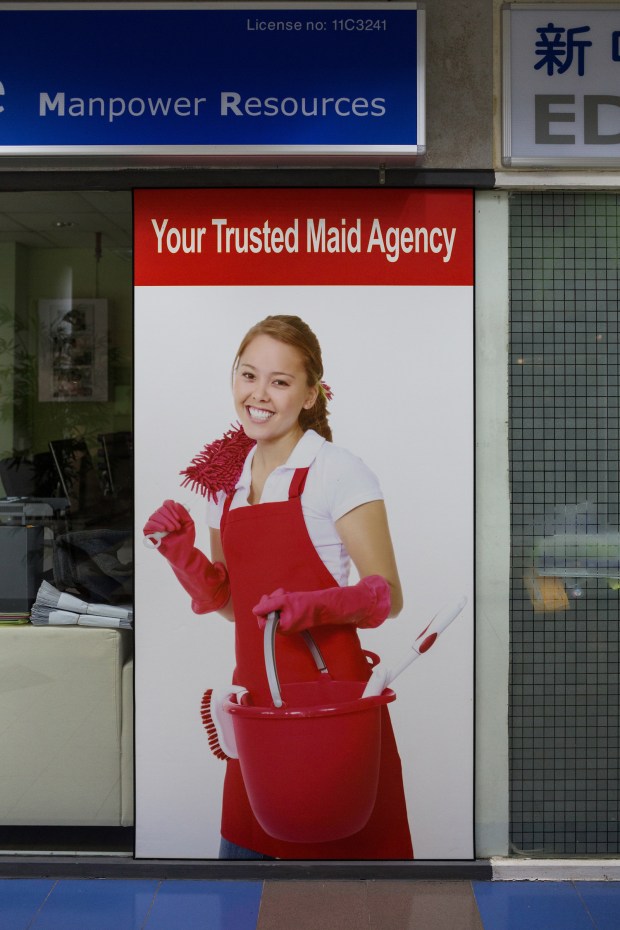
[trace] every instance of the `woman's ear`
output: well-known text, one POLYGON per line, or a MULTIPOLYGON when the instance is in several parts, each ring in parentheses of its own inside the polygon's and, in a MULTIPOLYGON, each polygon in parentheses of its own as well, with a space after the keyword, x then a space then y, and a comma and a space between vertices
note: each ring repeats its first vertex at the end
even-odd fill
POLYGON ((306 400, 303 405, 303 409, 310 410, 315 404, 320 390, 316 386, 309 389, 308 394, 306 400))

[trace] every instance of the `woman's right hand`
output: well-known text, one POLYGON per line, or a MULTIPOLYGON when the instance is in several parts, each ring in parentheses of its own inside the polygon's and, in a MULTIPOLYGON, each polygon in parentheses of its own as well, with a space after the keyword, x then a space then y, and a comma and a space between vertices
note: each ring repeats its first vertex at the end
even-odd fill
POLYGON ((172 500, 166 500, 149 518, 143 528, 144 535, 165 533, 160 539, 159 551, 166 558, 178 580, 192 598, 192 610, 196 613, 204 613, 221 610, 230 600, 230 590, 227 572, 224 564, 220 562, 212 563, 195 545, 195 524, 186 508, 181 504, 172 500))
POLYGON ((158 547, 162 555, 174 562, 175 553, 181 555, 192 549, 195 543, 195 524, 187 509, 181 504, 172 500, 166 500, 149 518, 143 528, 143 533, 146 537, 156 534, 160 542, 158 547))

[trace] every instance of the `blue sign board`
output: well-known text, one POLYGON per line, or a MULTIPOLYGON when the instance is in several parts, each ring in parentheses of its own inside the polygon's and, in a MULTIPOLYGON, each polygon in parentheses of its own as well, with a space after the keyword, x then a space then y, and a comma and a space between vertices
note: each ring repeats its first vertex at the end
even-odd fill
POLYGON ((175 153, 226 155, 370 154, 414 156, 424 152, 423 12, 412 3, 303 3, 287 5, 238 4, 132 5, 110 4, 25 6, 0 6, 0 154, 142 154, 175 153))

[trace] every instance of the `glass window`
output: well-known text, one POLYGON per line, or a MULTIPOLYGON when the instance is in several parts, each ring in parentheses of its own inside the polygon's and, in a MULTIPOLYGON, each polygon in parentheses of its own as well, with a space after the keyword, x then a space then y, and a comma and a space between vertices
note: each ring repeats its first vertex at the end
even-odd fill
MULTIPOLYGON (((0 687, 0 724, 4 750, 0 767, 0 847, 5 848, 82 849, 75 836, 63 843, 49 829, 130 828, 133 817, 132 750, 132 633, 133 569, 132 524, 133 499, 132 384, 132 209, 130 192, 0 192, 0 687), (58 602, 59 595, 74 597, 82 606, 58 602)), ((128 848, 126 839, 88 839, 86 848, 128 848)))
POLYGON ((532 855, 616 854, 619 850, 619 599, 620 595, 619 448, 620 431, 618 262, 620 198, 617 194, 576 192, 515 193, 511 199, 511 313, 510 440, 512 515, 511 671, 511 836, 513 853, 532 855))

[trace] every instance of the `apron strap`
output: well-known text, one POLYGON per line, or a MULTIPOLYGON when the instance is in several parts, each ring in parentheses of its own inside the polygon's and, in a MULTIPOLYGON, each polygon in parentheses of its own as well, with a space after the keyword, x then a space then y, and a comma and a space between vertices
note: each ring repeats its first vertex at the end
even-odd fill
POLYGON ((223 510, 221 519, 220 523, 226 520, 234 495, 234 491, 230 494, 226 495, 224 502, 223 510))
POLYGON ((303 492, 305 485, 309 469, 309 467, 296 469, 293 475, 289 489, 289 500, 300 497, 303 492))

